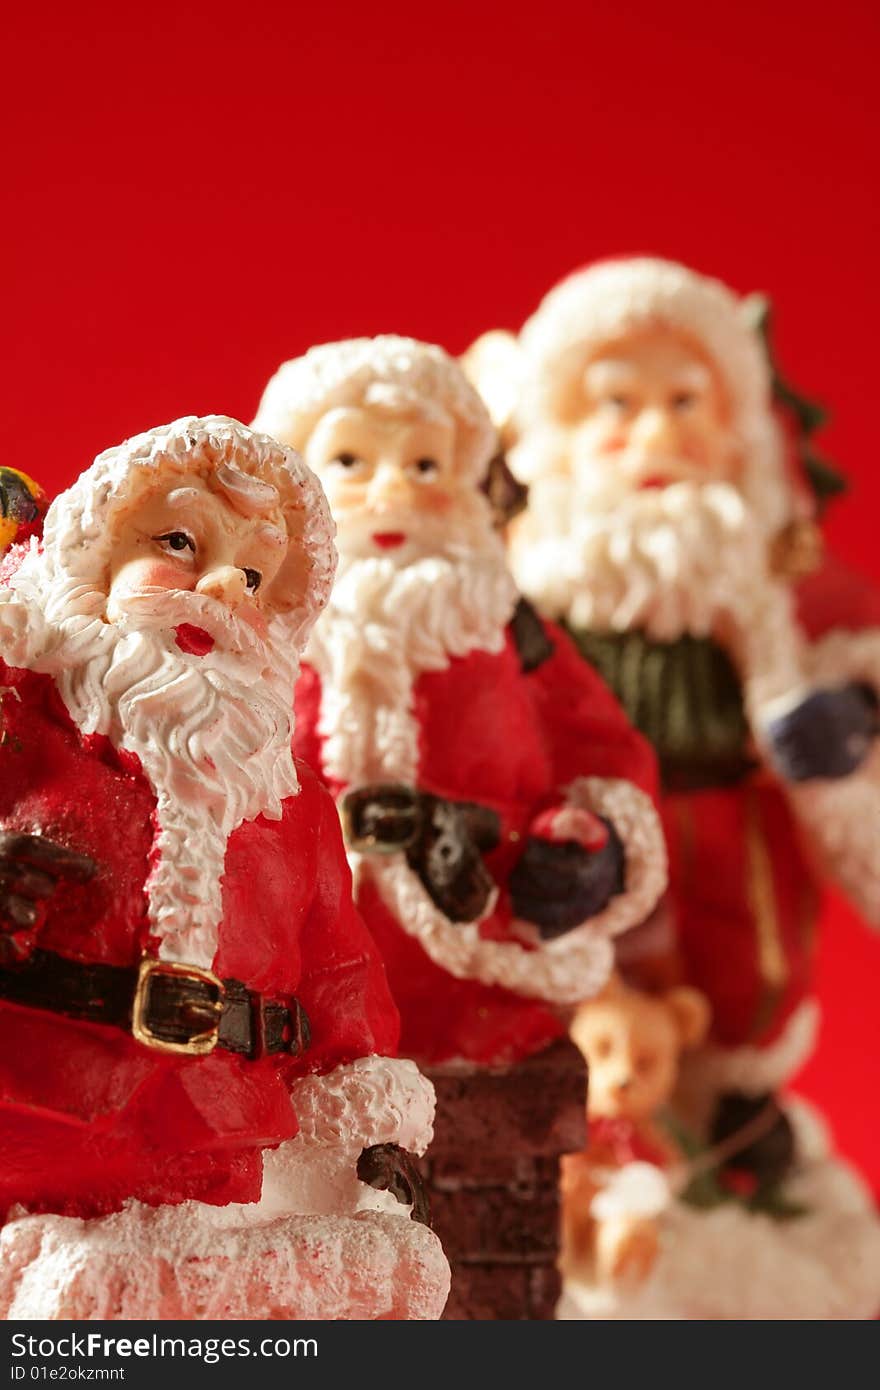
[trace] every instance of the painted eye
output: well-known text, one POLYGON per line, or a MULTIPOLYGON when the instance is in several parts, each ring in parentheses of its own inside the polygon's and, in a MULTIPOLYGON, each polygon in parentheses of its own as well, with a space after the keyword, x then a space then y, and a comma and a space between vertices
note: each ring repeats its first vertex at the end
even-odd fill
POLYGON ((601 1036, 596 1041, 593 1049, 597 1058, 604 1059, 611 1055, 612 1049, 612 1042, 610 1038, 606 1036, 601 1036))
POLYGON ((611 406, 613 410, 621 413, 630 409, 632 404, 632 399, 627 395, 623 393, 612 393, 606 399, 606 403, 611 406))
POLYGON ((359 458, 354 454, 349 452, 341 452, 330 461, 345 469, 352 469, 360 462, 359 458))
POLYGON ((654 1054, 648 1053, 641 1053, 636 1060, 635 1068, 638 1074, 643 1075, 647 1075, 653 1070, 655 1063, 655 1058, 654 1054))
POLYGON ((187 533, 182 531, 173 531, 152 538, 167 551, 174 553, 181 553, 188 550, 194 555, 196 550, 195 540, 187 533))
POLYGON ((246 579, 248 592, 255 593, 260 588, 262 581, 262 574, 258 570, 251 568, 245 568, 243 571, 246 579))
POLYGON ((682 391, 674 394, 672 398, 672 405, 674 410, 678 412, 685 412, 690 410, 697 402, 697 397, 694 392, 682 391))
POLYGON ((430 457, 423 457, 416 459, 413 465, 413 469, 416 474, 422 477, 426 477, 439 472, 439 465, 437 461, 430 457))

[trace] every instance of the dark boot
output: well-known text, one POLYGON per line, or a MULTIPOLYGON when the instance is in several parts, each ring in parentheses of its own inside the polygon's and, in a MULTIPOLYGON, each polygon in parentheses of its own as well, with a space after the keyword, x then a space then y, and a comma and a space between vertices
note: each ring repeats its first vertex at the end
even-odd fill
POLYGON ((749 1197, 752 1205, 763 1205, 763 1199, 777 1190, 792 1167, 795 1155, 794 1132, 789 1121, 771 1092, 756 1096, 738 1092, 726 1092, 719 1097, 711 1126, 710 1141, 713 1145, 731 1140, 768 1110, 767 1127, 754 1139, 729 1157, 720 1167, 722 1182, 749 1197))

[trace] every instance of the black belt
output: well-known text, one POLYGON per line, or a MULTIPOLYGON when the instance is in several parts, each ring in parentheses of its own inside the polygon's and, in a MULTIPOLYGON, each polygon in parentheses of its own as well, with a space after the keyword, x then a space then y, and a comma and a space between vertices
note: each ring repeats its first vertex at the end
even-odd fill
POLYGON ((113 1026, 129 1032, 144 1045, 163 1052, 204 1055, 219 1047, 252 1060, 275 1053, 303 1054, 310 1042, 307 1014, 296 999, 271 1000, 234 979, 220 980, 209 971, 181 963, 145 958, 135 967, 79 962, 37 948, 22 963, 0 965, 0 999, 81 1020, 113 1026))

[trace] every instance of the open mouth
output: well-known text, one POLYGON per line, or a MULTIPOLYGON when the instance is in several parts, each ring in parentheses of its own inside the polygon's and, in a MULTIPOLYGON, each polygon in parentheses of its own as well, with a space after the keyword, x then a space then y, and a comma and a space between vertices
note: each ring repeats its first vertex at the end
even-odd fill
POLYGON ((664 475, 657 474, 647 476, 640 481, 638 486, 640 490, 653 489, 660 489, 664 488, 671 483, 672 479, 664 475))
POLYGON ((402 545, 406 539, 406 534, 402 532, 390 531, 373 533, 372 538, 373 542, 379 547, 383 549, 393 549, 402 545))
POLYGON ((215 640, 205 629, 188 623, 181 623, 174 628, 177 645, 183 653, 199 656, 204 656, 211 652, 215 645, 215 640))

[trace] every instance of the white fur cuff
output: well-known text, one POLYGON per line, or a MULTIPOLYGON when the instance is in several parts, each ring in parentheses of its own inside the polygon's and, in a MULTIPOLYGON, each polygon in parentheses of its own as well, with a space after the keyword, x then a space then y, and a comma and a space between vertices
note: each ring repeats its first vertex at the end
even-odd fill
MULTIPOLYGON (((787 787, 788 796, 799 820, 805 827, 829 874, 870 922, 880 926, 880 740, 876 740, 863 765, 849 776, 831 781, 815 780, 787 787)), ((811 648, 807 655, 809 675, 815 685, 838 685, 847 681, 864 681, 880 696, 880 629, 857 632, 835 630, 811 648)))
POLYGON ((629 1163, 615 1173, 591 1201, 590 1214, 599 1220, 637 1217, 647 1219, 659 1217, 670 1204, 672 1195, 669 1182, 665 1174, 654 1164, 639 1161, 629 1163))
POLYGON ((781 1089, 814 1051, 820 1019, 819 1003, 809 998, 792 1015, 779 1038, 767 1047, 749 1045, 732 1048, 711 1045, 681 1059, 688 1094, 713 1095, 733 1090, 756 1096, 781 1089))
POLYGON ((626 781, 579 777, 567 790, 567 801, 611 820, 625 848, 625 891, 613 898, 602 912, 553 941, 540 944, 532 925, 521 921, 513 925, 535 949, 527 949, 516 941, 497 942, 482 938, 478 923, 453 923, 435 905, 401 854, 362 862, 400 926, 416 938, 433 961, 457 978, 468 978, 558 1005, 572 1005, 597 993, 606 982, 614 963, 611 937, 643 921, 654 907, 666 886, 666 852, 659 818, 649 797, 626 781))
POLYGON ((299 1124, 299 1133, 304 1141, 343 1146, 367 1147, 379 1143, 396 1143, 410 1152, 422 1155, 432 1139, 435 1099, 433 1086, 411 1060, 372 1055, 338 1067, 325 1075, 309 1075, 295 1082, 291 1089, 291 1098, 299 1124))

